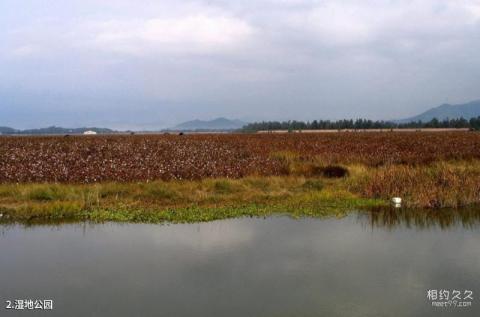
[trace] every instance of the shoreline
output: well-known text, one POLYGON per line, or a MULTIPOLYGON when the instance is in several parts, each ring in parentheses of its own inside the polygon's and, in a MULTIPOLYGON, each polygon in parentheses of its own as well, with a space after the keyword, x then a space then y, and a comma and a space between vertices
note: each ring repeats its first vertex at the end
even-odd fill
POLYGON ((355 209, 388 206, 388 202, 377 199, 362 198, 339 187, 335 181, 325 188, 324 182, 317 178, 291 177, 248 177, 240 179, 208 179, 197 181, 159 181, 147 183, 104 183, 75 185, 71 184, 0 184, 0 211, 3 215, 2 220, 25 222, 39 220, 79 220, 133 222, 169 223, 199 222, 247 216, 266 216, 276 214, 287 214, 295 217, 302 216, 318 216, 333 215, 355 209))

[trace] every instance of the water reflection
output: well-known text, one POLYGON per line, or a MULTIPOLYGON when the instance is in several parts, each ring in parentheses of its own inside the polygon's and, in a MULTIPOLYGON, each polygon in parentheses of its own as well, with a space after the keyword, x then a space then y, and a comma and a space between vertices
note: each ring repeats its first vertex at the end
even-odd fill
POLYGON ((168 225, 106 223, 27 226, 15 224, 1 226, 3 233, 0 237, 0 301, 19 298, 45 298, 54 300, 55 309, 48 316, 291 316, 390 316, 392 312, 402 316, 435 316, 446 314, 478 315, 480 306, 475 301, 473 307, 462 311, 433 309, 425 299, 426 290, 432 288, 472 289, 475 295, 480 293, 480 253, 478 249, 480 234, 477 230, 464 230, 464 224, 471 226, 478 222, 478 214, 437 217, 397 211, 385 211, 351 216, 340 219, 319 219, 305 218, 297 220, 285 217, 235 219, 196 224, 168 225), (423 230, 431 224, 458 230, 423 230), (411 230, 417 222, 419 230, 411 230), (369 230, 372 224, 377 230, 369 230))
MULTIPOLYGON (((470 230, 480 227, 480 206, 475 207, 458 209, 416 209, 390 208, 378 208, 367 211, 362 211, 342 212, 338 217, 355 217, 362 225, 374 228, 395 229, 396 227, 416 229, 438 228, 445 229, 462 226, 460 227, 470 230)), ((58 221, 46 220, 34 220, 20 223, 3 219, 0 222, 0 234, 10 227, 22 226, 25 229, 40 226, 46 226, 59 229, 68 224, 73 224, 82 229, 85 235, 87 227, 96 225, 99 223, 85 222, 79 222, 75 220, 62 220, 58 221)), ((131 225, 128 223, 116 223, 117 226, 126 226, 131 225)), ((171 225, 167 223, 162 223, 158 225, 171 225)), ((323 218, 330 218, 328 215, 323 218)))
POLYGON ((421 209, 415 210, 411 209, 391 208, 378 209, 368 212, 359 212, 358 217, 359 221, 364 224, 368 224, 373 228, 380 228, 395 229, 396 227, 421 229, 434 228, 446 229, 460 226, 466 229, 474 229, 479 227, 480 223, 480 207, 474 208, 458 209, 443 209, 439 210, 427 209, 421 209))

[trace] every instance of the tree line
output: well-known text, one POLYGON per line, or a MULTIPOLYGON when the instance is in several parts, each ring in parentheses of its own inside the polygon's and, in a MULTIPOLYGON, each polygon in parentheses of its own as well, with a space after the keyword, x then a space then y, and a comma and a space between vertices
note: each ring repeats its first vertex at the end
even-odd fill
POLYGON ((266 121, 250 123, 246 125, 241 129, 244 131, 283 130, 326 130, 357 129, 361 130, 366 129, 383 129, 422 128, 467 128, 476 130, 480 130, 480 116, 469 120, 463 118, 439 120, 435 118, 427 122, 420 121, 416 121, 404 123, 400 123, 389 121, 378 120, 376 121, 366 119, 346 120, 348 119, 334 121, 328 120, 298 121, 294 120, 284 121, 266 121))

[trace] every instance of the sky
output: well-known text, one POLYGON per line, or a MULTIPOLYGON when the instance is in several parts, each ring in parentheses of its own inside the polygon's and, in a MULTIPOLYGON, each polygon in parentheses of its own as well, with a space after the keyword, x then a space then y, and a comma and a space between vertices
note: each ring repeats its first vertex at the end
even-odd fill
POLYGON ((169 127, 185 120, 224 117, 248 120, 300 120, 353 118, 394 119, 407 117, 444 103, 463 103, 480 98, 480 0, 348 0, 340 1, 274 0, 210 1, 90 0, 1 0, 0 5, 0 126, 30 128, 54 125, 68 127, 99 126, 120 129, 152 129, 169 127))

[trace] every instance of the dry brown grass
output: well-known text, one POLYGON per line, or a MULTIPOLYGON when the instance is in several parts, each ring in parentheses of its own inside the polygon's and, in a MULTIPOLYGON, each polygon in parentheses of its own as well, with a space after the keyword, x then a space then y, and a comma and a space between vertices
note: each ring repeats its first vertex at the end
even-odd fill
POLYGON ((444 207, 461 207, 471 204, 480 203, 480 161, 456 162, 438 162, 425 166, 393 165, 365 169, 355 178, 350 181, 351 190, 359 193, 364 197, 387 199, 394 197, 402 197, 407 206, 414 207, 439 208, 444 207))
POLYGON ((361 164, 372 167, 395 164, 423 165, 446 160, 465 160, 480 159, 480 134, 475 132, 399 133, 392 132, 376 133, 345 133, 337 134, 298 134, 244 135, 240 134, 204 135, 152 135, 76 137, 0 137, 0 183, 29 182, 54 182, 87 183, 111 181, 120 182, 215 178, 239 178, 252 175, 268 176, 294 174, 313 176, 323 173, 321 169, 329 165, 341 165, 361 164))

